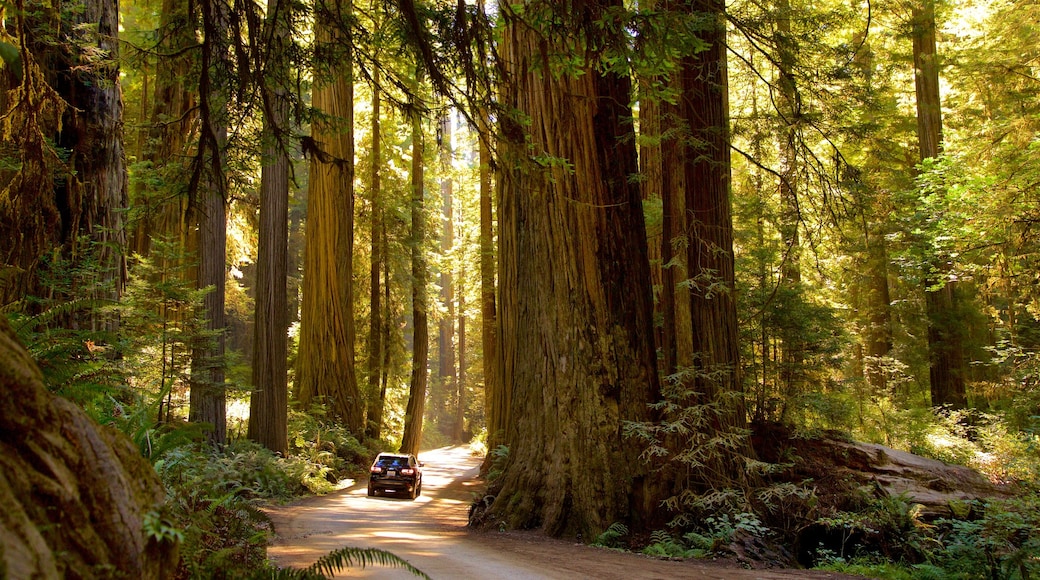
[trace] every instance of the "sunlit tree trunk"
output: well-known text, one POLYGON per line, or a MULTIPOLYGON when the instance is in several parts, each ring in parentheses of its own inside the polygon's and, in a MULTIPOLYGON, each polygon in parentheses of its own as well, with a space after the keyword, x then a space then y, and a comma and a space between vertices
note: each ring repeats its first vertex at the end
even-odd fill
POLYGON ((370 316, 370 324, 368 342, 368 365, 367 412, 366 426, 369 436, 378 438, 380 434, 383 410, 383 399, 380 392, 381 376, 386 370, 382 368, 383 352, 381 321, 383 316, 382 291, 380 284, 380 273, 385 264, 381 251, 384 240, 380 175, 381 154, 380 99, 379 72, 377 68, 373 73, 373 87, 371 139, 371 214, 370 316))
MULTIPOLYGON (((961 324, 957 317, 958 301, 955 282, 949 278, 949 256, 935 255, 926 266, 929 270, 925 278, 925 298, 929 324, 928 337, 930 360, 930 382, 932 405, 958 409, 967 406, 961 324)), ((936 59, 936 31, 934 8, 934 0, 923 0, 913 8, 912 30, 917 111, 917 130, 921 160, 940 157, 942 145, 942 126, 938 63, 936 59)))
POLYGON ((658 507, 649 490, 648 467, 638 459, 639 444, 622 433, 626 422, 649 420, 648 403, 658 398, 647 243, 638 184, 632 178, 638 167, 631 119, 631 84, 628 78, 601 69, 597 52, 610 42, 621 42, 621 32, 586 26, 622 3, 572 2, 562 14, 553 3, 536 0, 525 3, 522 16, 503 5, 504 27, 500 53, 509 83, 502 91, 506 109, 521 117, 502 116, 500 228, 500 378, 511 392, 512 418, 508 430, 509 458, 489 516, 512 527, 542 526, 547 534, 592 538, 616 521, 638 526, 658 507), (557 74, 541 68, 544 57, 575 59, 575 45, 588 51, 573 71, 557 74), (568 23, 549 36, 539 32, 537 23, 562 18, 568 23))
MULTIPOLYGON (((456 390, 452 431, 452 441, 456 443, 463 443, 465 435, 466 388, 466 324, 465 293, 460 291, 458 295, 458 375, 456 390)), ((465 279, 465 270, 463 269, 458 273, 460 281, 465 279)))
POLYGON ((482 341, 485 397, 485 408, 488 448, 493 449, 504 440, 505 431, 509 421, 509 394, 504 391, 500 382, 496 381, 497 349, 497 323, 494 233, 493 200, 490 141, 492 137, 485 113, 480 116, 481 131, 478 155, 480 166, 480 256, 482 341))
POLYGON ((353 156, 353 89, 349 51, 350 42, 340 28, 349 16, 336 5, 317 6, 315 30, 318 78, 313 93, 313 105, 324 116, 312 122, 311 162, 307 216, 302 308, 295 394, 304 407, 316 402, 324 403, 331 415, 335 417, 354 435, 360 437, 364 435, 364 401, 359 390, 354 369, 354 324, 352 300, 353 156))
POLYGON ((424 181, 423 160, 424 148, 421 118, 418 110, 412 110, 412 155, 411 178, 412 195, 411 202, 411 234, 410 238, 412 281, 413 352, 409 397, 406 406, 405 422, 400 451, 417 455, 422 438, 428 371, 429 344, 427 282, 427 266, 424 254, 426 212, 424 206, 424 181))
POLYGON ((287 453, 287 406, 288 402, 287 351, 288 306, 287 301, 288 241, 289 161, 286 142, 288 117, 287 85, 288 75, 286 52, 289 39, 289 4, 280 0, 269 3, 265 37, 271 39, 268 48, 269 69, 263 85, 264 119, 257 258, 257 278, 255 294, 255 323, 252 368, 253 389, 250 400, 249 438, 276 452, 287 453))
POLYGON ((202 0, 204 36, 202 47, 200 91, 202 101, 201 130, 196 172, 201 178, 191 180, 190 184, 199 184, 194 196, 199 207, 194 213, 198 222, 198 265, 197 288, 212 288, 204 297, 201 314, 205 317, 205 336, 200 337, 193 346, 189 406, 189 421, 213 425, 213 430, 206 435, 209 442, 218 445, 226 444, 226 410, 224 356, 226 337, 225 329, 226 229, 226 205, 227 183, 226 172, 227 112, 228 108, 226 87, 232 73, 227 62, 229 39, 225 37, 230 27, 228 16, 229 8, 223 0, 202 0))

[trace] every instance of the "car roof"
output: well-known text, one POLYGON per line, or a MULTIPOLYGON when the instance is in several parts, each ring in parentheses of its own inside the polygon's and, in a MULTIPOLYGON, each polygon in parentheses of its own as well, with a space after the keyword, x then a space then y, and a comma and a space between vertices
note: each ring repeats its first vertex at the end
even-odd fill
POLYGON ((382 453, 380 453, 377 457, 377 459, 390 459, 397 458, 406 459, 412 456, 409 454, 382 453))

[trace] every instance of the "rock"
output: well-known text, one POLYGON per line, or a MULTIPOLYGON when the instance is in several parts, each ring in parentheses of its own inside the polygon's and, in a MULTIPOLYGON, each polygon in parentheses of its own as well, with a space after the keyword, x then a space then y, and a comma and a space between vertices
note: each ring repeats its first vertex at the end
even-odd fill
POLYGON ((128 438, 110 428, 97 425, 79 407, 46 391, 38 368, 17 341, 5 318, 0 317, 0 454, 0 578, 120 578, 147 579, 172 577, 177 560, 177 544, 148 537, 144 528, 145 514, 160 507, 164 494, 158 476, 128 438))
POLYGON ((792 464, 782 477, 789 481, 811 480, 818 489, 817 494, 830 496, 833 500, 824 502, 842 509, 839 498, 853 496, 854 489, 873 488, 875 495, 892 497, 904 496, 910 503, 920 504, 919 517, 926 520, 942 517, 954 517, 965 503, 976 499, 1009 497, 1012 493, 1007 489, 992 483, 979 473, 967 467, 949 464, 880 445, 844 440, 836 433, 826 433, 817 437, 795 439, 785 427, 775 424, 759 424, 754 426, 753 443, 760 459, 770 462, 792 464))

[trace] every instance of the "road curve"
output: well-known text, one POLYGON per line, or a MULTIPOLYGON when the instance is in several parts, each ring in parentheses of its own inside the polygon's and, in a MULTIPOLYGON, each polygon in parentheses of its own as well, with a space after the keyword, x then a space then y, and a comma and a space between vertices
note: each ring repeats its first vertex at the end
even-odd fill
MULTIPOLYGON (((422 452, 419 459, 424 462, 422 495, 414 501, 391 496, 367 497, 367 480, 326 496, 309 498, 293 505, 269 509, 277 533, 268 551, 270 559, 279 566, 306 567, 326 553, 347 546, 385 549, 403 558, 434 579, 565 579, 586 578, 627 580, 692 578, 707 579, 734 579, 849 578, 843 575, 801 570, 747 570, 700 561, 665 561, 547 538, 535 532, 478 532, 465 527, 469 504, 483 485, 477 478, 480 460, 465 446, 457 446, 422 452)), ((343 571, 336 578, 415 578, 403 570, 379 567, 343 571)))

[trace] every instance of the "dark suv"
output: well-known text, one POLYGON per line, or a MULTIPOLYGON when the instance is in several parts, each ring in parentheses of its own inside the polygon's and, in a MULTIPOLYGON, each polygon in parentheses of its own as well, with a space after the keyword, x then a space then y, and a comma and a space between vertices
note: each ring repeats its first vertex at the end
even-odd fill
POLYGON ((414 499, 421 494, 422 480, 421 468, 423 464, 418 462, 414 455, 404 454, 380 453, 374 461, 370 469, 370 480, 368 486, 368 496, 374 496, 385 491, 403 492, 407 493, 410 499, 414 499))

